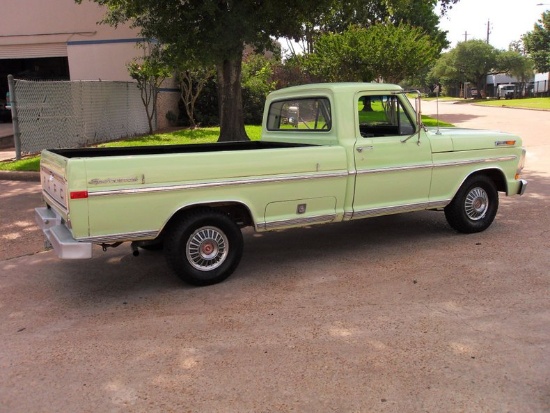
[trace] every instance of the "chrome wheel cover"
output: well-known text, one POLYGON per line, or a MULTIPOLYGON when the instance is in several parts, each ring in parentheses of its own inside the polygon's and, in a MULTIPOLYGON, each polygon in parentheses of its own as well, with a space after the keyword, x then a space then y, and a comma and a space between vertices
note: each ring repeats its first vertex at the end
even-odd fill
POLYGON ((186 253, 187 259, 191 266, 200 271, 210 271, 216 269, 224 263, 228 255, 229 247, 229 243, 225 234, 215 227, 208 226, 197 229, 189 238, 186 245, 186 253))
POLYGON ((468 193, 465 199, 465 211, 468 218, 474 221, 480 220, 484 218, 488 210, 489 206, 489 197, 487 193, 484 189, 479 187, 475 187, 468 193))

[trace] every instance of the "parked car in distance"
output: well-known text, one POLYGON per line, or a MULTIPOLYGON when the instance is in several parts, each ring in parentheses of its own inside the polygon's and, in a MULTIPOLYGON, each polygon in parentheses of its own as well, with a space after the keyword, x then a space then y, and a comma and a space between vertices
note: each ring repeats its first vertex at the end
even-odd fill
POLYGON ((506 99, 510 99, 514 98, 515 92, 515 85, 511 84, 504 84, 502 85, 498 85, 497 90, 497 98, 499 99, 503 98, 506 99))

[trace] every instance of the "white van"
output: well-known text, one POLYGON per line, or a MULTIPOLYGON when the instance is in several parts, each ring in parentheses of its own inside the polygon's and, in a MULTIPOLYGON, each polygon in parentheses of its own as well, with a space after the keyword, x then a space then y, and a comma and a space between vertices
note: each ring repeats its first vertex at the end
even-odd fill
POLYGON ((515 92, 515 85, 513 84, 501 84, 503 85, 498 85, 497 90, 497 98, 499 99, 503 98, 508 99, 514 98, 515 92))

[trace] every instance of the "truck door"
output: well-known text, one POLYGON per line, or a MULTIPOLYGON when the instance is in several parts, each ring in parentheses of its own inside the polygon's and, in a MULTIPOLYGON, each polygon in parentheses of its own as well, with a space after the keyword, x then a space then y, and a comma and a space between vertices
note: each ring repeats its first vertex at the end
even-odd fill
POLYGON ((353 206, 353 218, 357 218, 418 209, 428 205, 432 171, 432 157, 430 143, 424 131, 418 132, 412 109, 404 95, 382 94, 378 95, 360 94, 357 99, 358 123, 357 137, 354 152, 356 171, 355 195, 353 206))

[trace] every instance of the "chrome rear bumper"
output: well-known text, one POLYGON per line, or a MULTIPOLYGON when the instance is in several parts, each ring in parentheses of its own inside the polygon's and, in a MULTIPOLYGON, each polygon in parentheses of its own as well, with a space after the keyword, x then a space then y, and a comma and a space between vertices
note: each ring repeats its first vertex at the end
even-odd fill
POLYGON ((74 239, 71 233, 63 223, 61 217, 52 209, 45 207, 35 208, 35 221, 42 230, 46 238, 46 246, 53 248, 58 257, 62 259, 84 259, 92 257, 92 243, 88 242, 81 242, 74 239))

